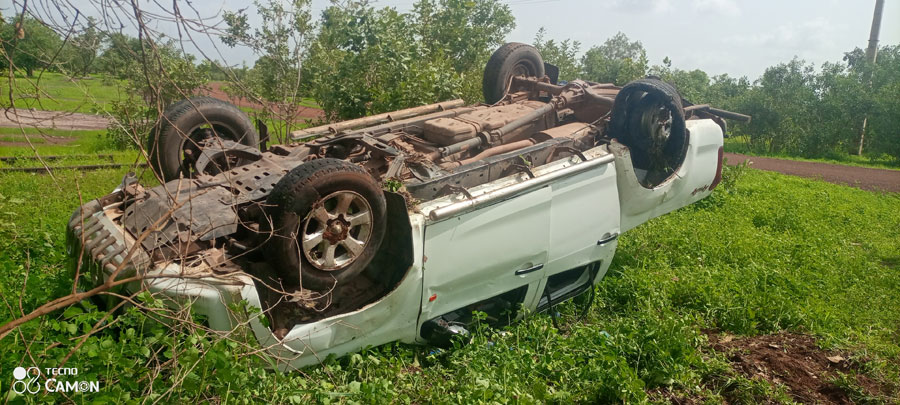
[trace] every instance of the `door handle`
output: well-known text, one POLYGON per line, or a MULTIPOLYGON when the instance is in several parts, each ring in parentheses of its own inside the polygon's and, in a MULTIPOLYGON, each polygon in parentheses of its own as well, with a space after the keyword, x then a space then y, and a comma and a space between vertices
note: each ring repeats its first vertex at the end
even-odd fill
POLYGON ((614 233, 610 234, 608 233, 603 235, 603 239, 599 240, 596 245, 603 245, 613 241, 617 239, 619 235, 618 233, 614 233))
POLYGON ((543 264, 539 264, 532 267, 521 269, 515 271, 515 275, 520 276, 540 270, 545 266, 543 264))

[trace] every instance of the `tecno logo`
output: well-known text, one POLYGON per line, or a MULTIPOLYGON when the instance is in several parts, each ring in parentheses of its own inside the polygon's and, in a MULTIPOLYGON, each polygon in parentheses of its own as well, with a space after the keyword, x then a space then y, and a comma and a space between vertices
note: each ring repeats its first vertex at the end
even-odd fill
POLYGON ((99 381, 60 381, 55 378, 57 376, 76 376, 78 373, 77 368, 49 368, 45 369, 46 373, 49 377, 42 385, 39 380, 42 374, 40 369, 36 367, 22 368, 24 367, 16 367, 13 372, 15 380, 12 385, 13 391, 19 394, 36 394, 44 390, 48 392, 99 392, 99 381))
POLYGON ((40 377, 40 370, 36 367, 30 367, 26 369, 22 367, 16 367, 14 370, 13 375, 16 380, 12 385, 13 391, 19 394, 23 394, 27 392, 33 394, 40 392, 41 386, 37 379, 40 377))

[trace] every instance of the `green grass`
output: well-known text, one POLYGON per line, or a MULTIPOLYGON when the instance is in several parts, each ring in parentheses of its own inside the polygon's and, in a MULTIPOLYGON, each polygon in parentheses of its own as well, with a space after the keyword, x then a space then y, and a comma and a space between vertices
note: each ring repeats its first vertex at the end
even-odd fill
MULTIPOLYGON (((106 164, 111 163, 132 164, 140 158, 140 152, 136 150, 117 150, 111 147, 109 141, 105 139, 106 130, 77 131, 50 129, 22 128, 0 128, 0 156, 34 157, 35 153, 27 144, 23 132, 31 142, 40 156, 61 156, 78 155, 73 157, 46 161, 48 166, 68 166, 94 164, 106 164), (100 155, 112 155, 111 159, 107 157, 96 157, 100 155)), ((0 168, 7 167, 40 167, 41 163, 34 159, 20 159, 15 161, 0 162, 0 168)))
MULTIPOLYGON (((97 113, 107 111, 110 107, 110 103, 126 96, 118 86, 117 80, 106 78, 102 75, 93 75, 88 78, 72 79, 63 74, 48 72, 40 73, 36 72, 33 78, 28 78, 21 74, 17 75, 13 83, 12 89, 15 108, 33 108, 39 110, 62 111, 88 113, 97 113)), ((0 77, 0 107, 6 108, 10 103, 9 99, 10 85, 8 77, 0 77)))
MULTIPOLYGON (((624 234, 609 274, 599 285, 594 306, 582 322, 573 322, 574 302, 561 306, 563 331, 555 330, 548 315, 535 315, 501 333, 479 329, 470 344, 446 351, 395 344, 371 349, 290 374, 265 371, 246 348, 218 340, 200 330, 167 330, 132 310, 118 316, 115 324, 87 340, 68 365, 79 369, 79 377, 101 380, 102 393, 72 396, 74 401, 151 401, 174 386, 170 397, 193 401, 302 403, 307 402, 492 402, 639 402, 660 400, 647 392, 659 388, 711 402, 753 403, 790 400, 783 389, 734 374, 723 356, 709 353, 704 329, 715 329, 735 335, 757 335, 786 330, 815 335, 825 348, 840 348, 865 361, 864 373, 895 388, 893 396, 875 402, 896 403, 900 359, 900 197, 749 169, 730 169, 714 196, 624 234)), ((22 297, 25 310, 72 289, 65 267, 63 225, 81 200, 101 196, 117 184, 125 170, 80 173, 57 173, 57 184, 47 176, 21 174, 0 176, 0 291, 11 307, 0 305, 0 320, 12 317, 8 308, 17 308, 26 269, 30 272, 22 297)), ((103 315, 87 304, 24 325, 22 335, 33 339, 29 353, 43 367, 52 367, 73 348, 78 337, 103 315)), ((0 370, 31 363, 20 335, 10 335, 0 344, 0 370)))
POLYGON ((893 160, 888 156, 878 157, 833 153, 827 157, 819 158, 807 158, 775 153, 770 153, 750 146, 746 136, 733 136, 725 139, 725 150, 726 152, 785 159, 792 160, 838 164, 852 166, 882 169, 900 170, 900 162, 893 160))
POLYGON ((33 156, 33 152, 27 144, 26 136, 41 155, 51 155, 76 154, 107 152, 111 150, 104 139, 106 130, 77 131, 29 128, 0 128, 0 156, 33 156))

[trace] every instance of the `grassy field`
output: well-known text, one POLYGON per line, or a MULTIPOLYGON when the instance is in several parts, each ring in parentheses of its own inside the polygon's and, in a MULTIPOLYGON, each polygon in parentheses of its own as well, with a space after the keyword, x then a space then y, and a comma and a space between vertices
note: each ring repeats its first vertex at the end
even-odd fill
POLYGON ((22 159, 0 162, 0 168, 13 167, 41 167, 40 161, 31 158, 35 157, 35 153, 27 144, 26 139, 31 142, 39 156, 44 157, 48 156, 63 157, 44 161, 50 166, 66 166, 115 163, 130 164, 139 160, 140 152, 136 150, 117 150, 111 147, 109 142, 105 138, 106 130, 88 131, 76 131, 49 129, 23 128, 0 128, 0 156, 8 156, 21 157, 22 159))
MULTIPOLYGON (((32 108, 40 110, 60 111, 90 113, 96 113, 105 111, 110 107, 110 103, 126 96, 121 94, 121 90, 114 79, 105 79, 99 75, 87 78, 73 79, 59 73, 45 72, 40 74, 36 73, 34 77, 28 78, 21 74, 17 75, 12 85, 15 108, 32 108)), ((8 107, 10 86, 8 77, 1 77, 0 82, 0 107, 8 107)))
POLYGON ((863 155, 863 156, 835 153, 828 157, 822 158, 806 158, 781 154, 774 154, 750 147, 746 136, 733 136, 725 139, 725 152, 744 154, 755 156, 763 156, 801 161, 820 162, 853 166, 883 169, 900 170, 900 162, 891 159, 890 157, 886 156, 880 158, 863 155))
MULTIPOLYGON (((855 393, 854 401, 897 403, 900 361, 900 242, 900 195, 876 193, 749 169, 729 169, 723 185, 710 198, 623 234, 611 272, 598 287, 594 306, 581 321, 574 320, 575 302, 560 307, 562 330, 557 330, 547 315, 537 314, 503 332, 479 330, 469 344, 447 351, 396 344, 371 349, 288 375, 264 370, 249 348, 216 339, 201 330, 168 330, 132 309, 116 317, 112 325, 86 340, 69 362, 85 380, 100 379, 103 392, 72 396, 73 401, 134 401, 175 399, 240 403, 265 400, 273 403, 386 402, 660 402, 660 390, 704 401, 750 403, 791 401, 785 389, 735 373, 724 356, 709 350, 707 331, 751 337, 786 330, 815 336, 823 348, 845 351, 862 366, 841 382, 855 393), (888 392, 874 398, 855 385, 852 374, 859 372, 885 385, 888 392)), ((26 311, 73 288, 65 267, 64 224, 79 202, 105 194, 118 183, 126 169, 84 173, 58 172, 55 179, 33 174, 0 175, 0 324, 18 313, 19 302, 26 311)), ((5 370, 33 361, 45 368, 59 363, 103 314, 86 303, 30 323, 0 343, 0 369, 5 370)), ((9 391, 6 379, 0 383, 0 397, 9 391)))
MULTIPOLYGON (((111 103, 122 99, 129 95, 120 93, 126 88, 124 82, 97 74, 86 78, 72 79, 63 74, 50 72, 45 72, 29 78, 19 71, 12 85, 15 108, 32 108, 40 110, 59 111, 89 113, 97 113, 107 111, 111 103)), ((8 77, 0 77, 0 107, 8 107, 10 86, 8 77)), ((320 108, 314 99, 306 97, 300 100, 299 106, 311 108, 320 108)), ((211 82, 206 86, 213 89, 224 88, 229 84, 222 82, 211 82)), ((249 113, 255 112, 254 108, 240 108, 249 113)), ((217 93, 220 98, 224 96, 217 93)))

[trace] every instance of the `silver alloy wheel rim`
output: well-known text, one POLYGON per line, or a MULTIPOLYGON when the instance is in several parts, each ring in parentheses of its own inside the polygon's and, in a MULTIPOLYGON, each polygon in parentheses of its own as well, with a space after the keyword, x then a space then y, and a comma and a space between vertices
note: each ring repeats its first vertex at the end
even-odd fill
POLYGON ((308 262, 315 268, 326 271, 340 270, 352 264, 362 253, 368 244, 372 231, 373 220, 371 207, 364 197, 354 191, 340 191, 329 194, 315 203, 301 225, 301 248, 308 262))

